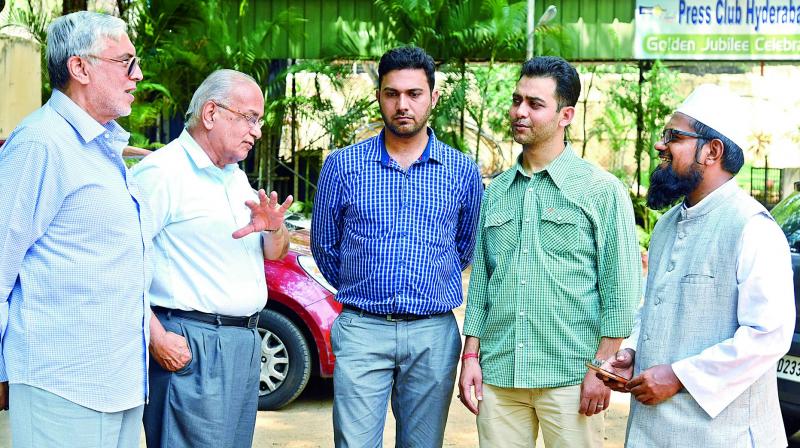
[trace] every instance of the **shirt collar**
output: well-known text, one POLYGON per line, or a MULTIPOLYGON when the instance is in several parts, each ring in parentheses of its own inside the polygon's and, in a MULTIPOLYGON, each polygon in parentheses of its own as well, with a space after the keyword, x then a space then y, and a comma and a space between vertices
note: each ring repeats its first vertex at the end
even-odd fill
MULTIPOLYGON (((563 191, 567 188, 570 180, 570 175, 574 172, 573 167, 574 162, 578 159, 577 155, 573 151, 570 143, 566 141, 564 150, 542 170, 539 172, 543 173, 546 172, 551 178, 558 189, 563 191)), ((516 177, 521 175, 530 179, 530 174, 526 172, 521 163, 522 157, 521 153, 517 158, 514 167, 516 175, 509 178, 506 184, 501 187, 507 189, 516 177)))
POLYGON ((64 118, 76 131, 81 137, 85 143, 89 143, 104 133, 109 132, 117 145, 113 145, 120 153, 129 140, 130 134, 123 129, 114 119, 103 125, 93 118, 70 98, 58 89, 54 89, 48 103, 53 110, 64 118))
POLYGON ((209 156, 191 135, 187 129, 184 129, 178 138, 181 145, 197 168, 201 170, 210 169, 216 169, 225 172, 230 171, 238 166, 237 164, 228 164, 222 169, 213 164, 209 156))
MULTIPOLYGON (((419 159, 418 159, 420 163, 425 163, 431 160, 441 163, 443 153, 438 141, 433 130, 429 127, 427 127, 426 131, 429 138, 423 151, 419 159)), ((372 160, 381 162, 383 165, 388 166, 390 159, 390 157, 386 148, 384 139, 385 135, 385 127, 377 137, 377 145, 378 151, 371 154, 370 159, 372 160)))
POLYGON ((681 208, 681 215, 682 219, 692 219, 706 214, 729 200, 731 196, 735 195, 739 188, 735 178, 732 178, 713 191, 692 207, 687 206, 684 198, 681 208))

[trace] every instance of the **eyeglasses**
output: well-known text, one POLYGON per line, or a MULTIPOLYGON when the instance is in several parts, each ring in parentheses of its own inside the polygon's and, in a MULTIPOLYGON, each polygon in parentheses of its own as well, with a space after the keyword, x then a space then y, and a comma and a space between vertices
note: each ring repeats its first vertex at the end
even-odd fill
POLYGON ((127 76, 131 77, 136 69, 139 65, 139 58, 134 56, 127 59, 119 59, 104 57, 96 55, 87 55, 87 56, 98 59, 113 62, 122 63, 127 65, 127 76))
POLYGON ((215 105, 238 115, 246 120, 250 126, 259 129, 264 125, 264 120, 257 117, 256 115, 248 114, 242 112, 215 101, 212 101, 215 105))
POLYGON ((661 143, 665 145, 675 140, 677 135, 683 136, 690 137, 707 140, 709 138, 700 134, 674 129, 665 128, 662 133, 661 143))

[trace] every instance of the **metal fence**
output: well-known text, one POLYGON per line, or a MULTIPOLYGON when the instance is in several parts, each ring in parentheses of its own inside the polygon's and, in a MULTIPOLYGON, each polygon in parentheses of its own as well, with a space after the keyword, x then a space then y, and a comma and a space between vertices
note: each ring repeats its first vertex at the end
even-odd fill
POLYGON ((751 167, 751 179, 750 192, 751 196, 763 204, 766 208, 770 209, 781 200, 782 170, 778 168, 771 168, 751 167))

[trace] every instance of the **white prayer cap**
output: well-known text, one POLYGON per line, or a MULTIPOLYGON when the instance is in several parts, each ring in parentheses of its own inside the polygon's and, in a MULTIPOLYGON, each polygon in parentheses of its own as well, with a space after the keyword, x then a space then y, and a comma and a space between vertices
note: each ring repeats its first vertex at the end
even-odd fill
POLYGON ((724 88, 711 84, 702 84, 696 88, 683 102, 676 111, 686 115, 712 128, 732 141, 742 149, 746 151, 749 126, 746 119, 748 114, 742 99, 724 88))

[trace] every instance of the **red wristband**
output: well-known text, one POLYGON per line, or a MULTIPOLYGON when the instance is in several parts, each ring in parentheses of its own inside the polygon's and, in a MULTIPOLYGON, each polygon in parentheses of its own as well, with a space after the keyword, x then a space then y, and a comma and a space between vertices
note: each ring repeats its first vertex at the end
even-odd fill
POLYGON ((462 360, 463 361, 464 361, 470 358, 479 358, 479 354, 477 353, 464 353, 461 358, 462 360))

